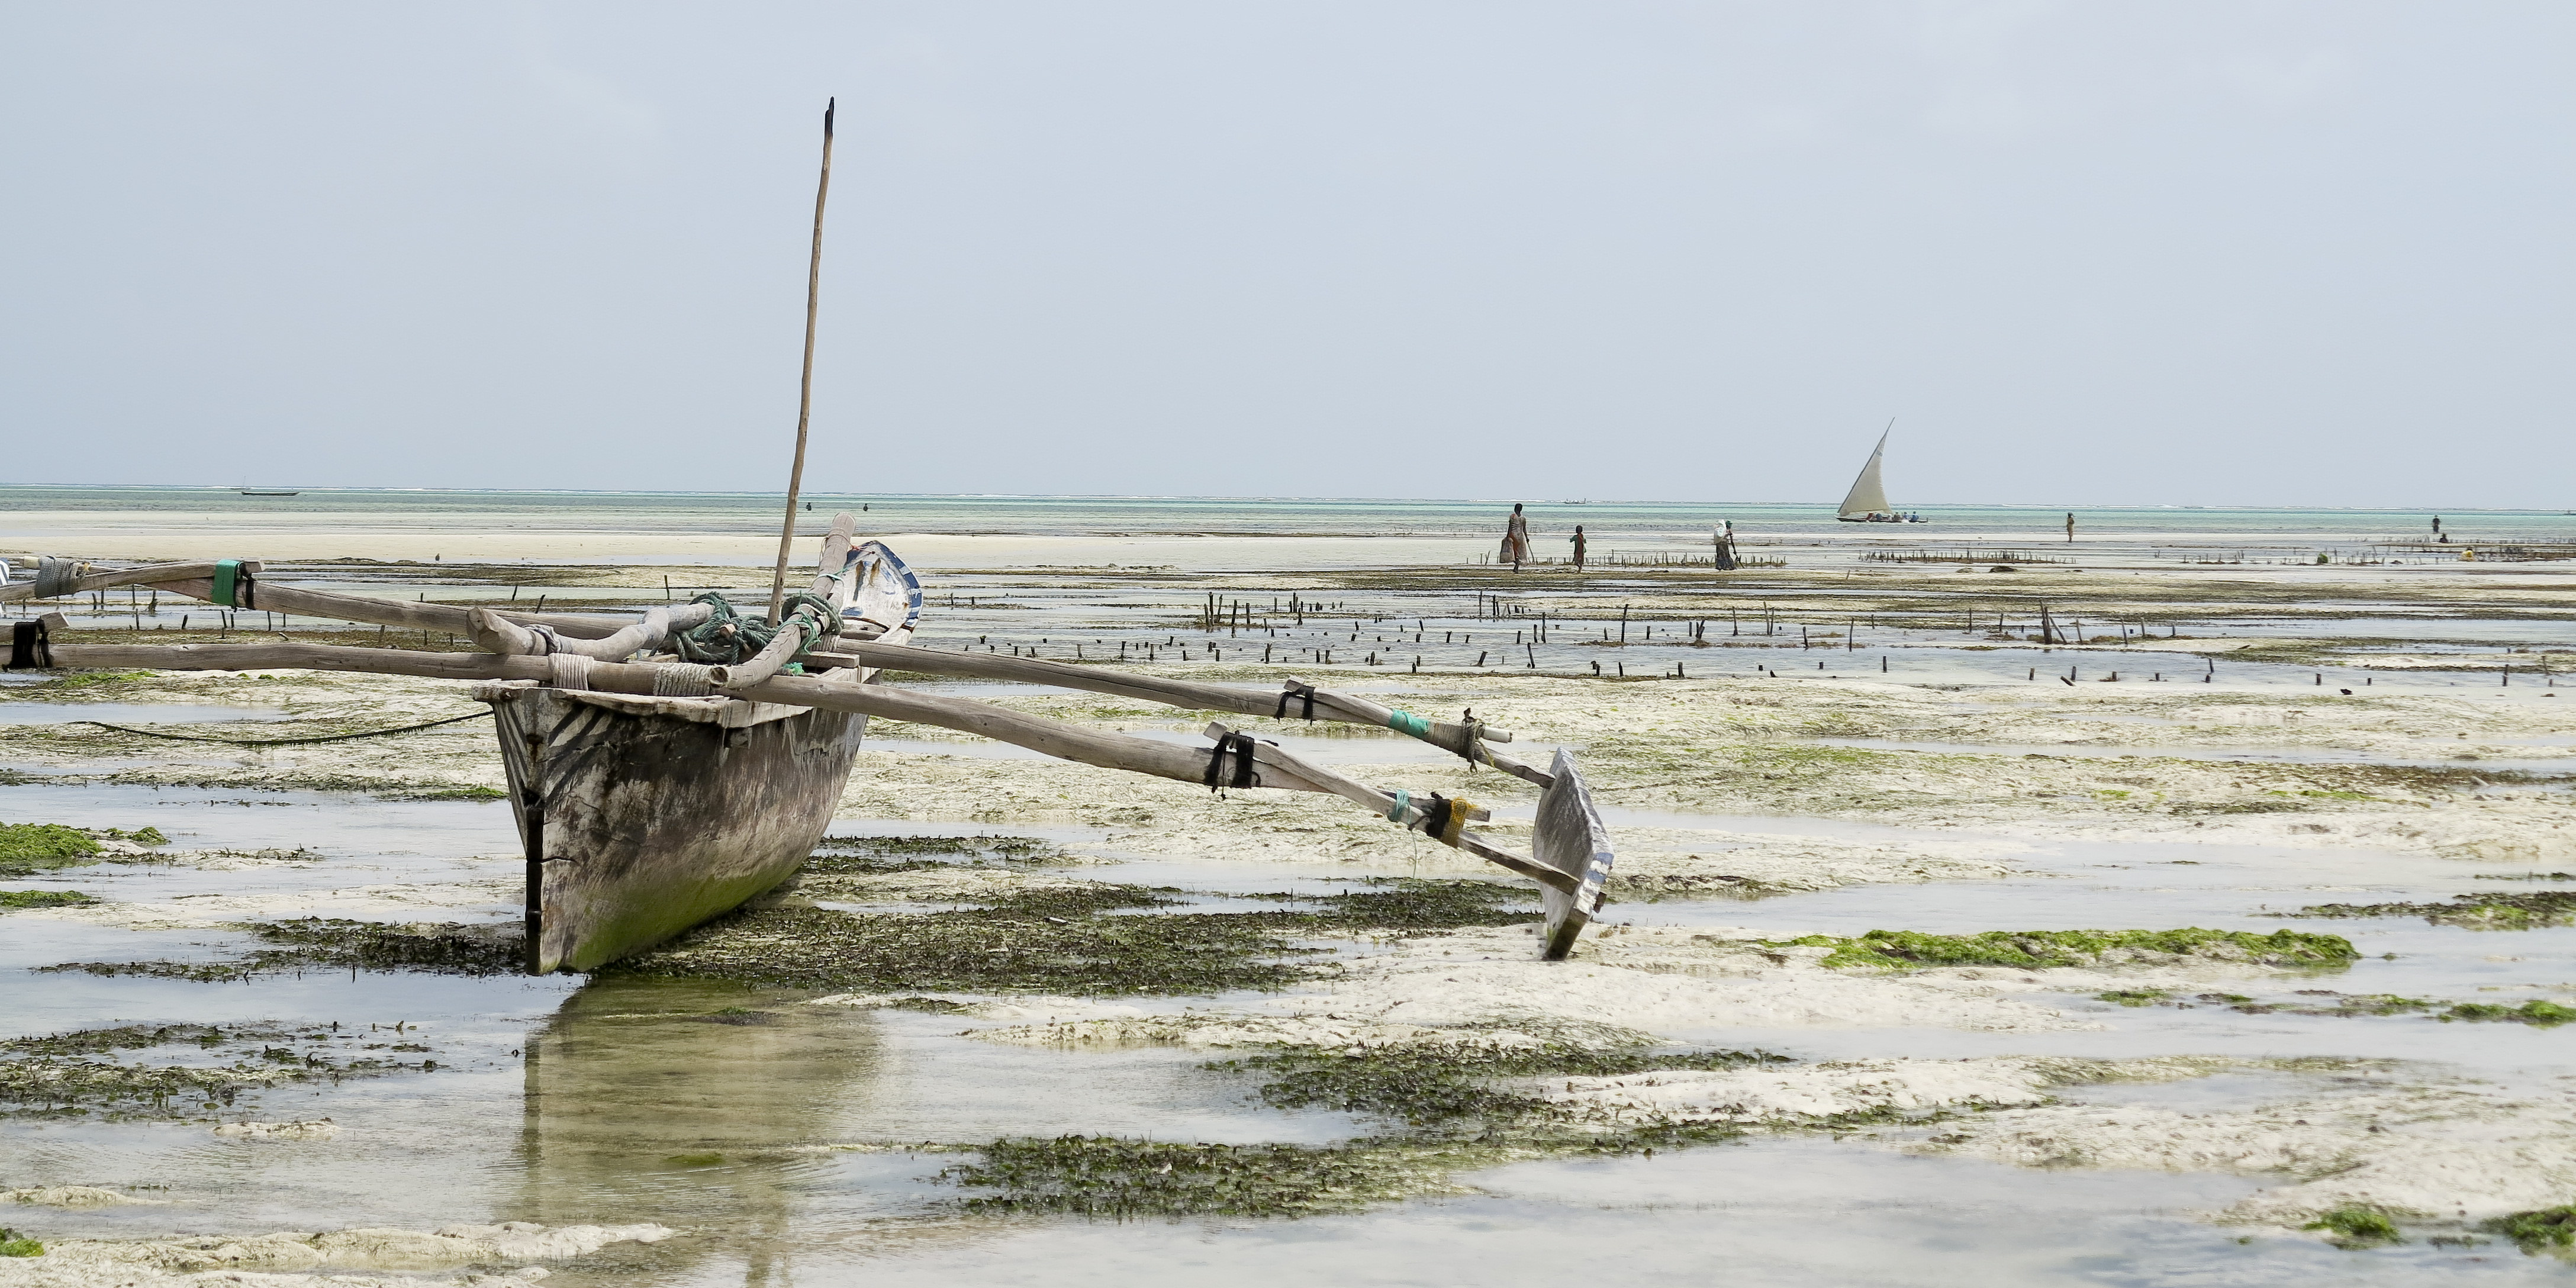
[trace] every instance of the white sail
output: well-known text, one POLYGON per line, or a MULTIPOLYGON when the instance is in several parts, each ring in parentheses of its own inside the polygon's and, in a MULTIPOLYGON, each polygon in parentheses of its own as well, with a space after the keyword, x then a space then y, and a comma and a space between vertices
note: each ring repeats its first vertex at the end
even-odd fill
POLYGON ((1887 435, 1885 431, 1838 510, 1838 517, 1848 518, 1875 513, 1887 513, 1891 509, 1884 493, 1881 478, 1881 461, 1887 435))

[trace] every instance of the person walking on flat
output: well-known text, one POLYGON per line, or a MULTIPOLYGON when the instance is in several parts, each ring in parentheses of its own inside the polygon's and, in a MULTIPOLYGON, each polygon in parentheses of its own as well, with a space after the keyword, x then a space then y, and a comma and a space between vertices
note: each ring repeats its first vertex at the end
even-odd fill
POLYGON ((1583 526, 1578 523, 1570 540, 1573 548, 1572 561, 1574 567, 1578 572, 1583 569, 1586 561, 1587 543, 1583 526))
POLYGON ((1528 547, 1529 537, 1526 518, 1521 503, 1515 503, 1502 544, 1502 558, 1511 564, 1516 572, 1530 556, 1528 547))

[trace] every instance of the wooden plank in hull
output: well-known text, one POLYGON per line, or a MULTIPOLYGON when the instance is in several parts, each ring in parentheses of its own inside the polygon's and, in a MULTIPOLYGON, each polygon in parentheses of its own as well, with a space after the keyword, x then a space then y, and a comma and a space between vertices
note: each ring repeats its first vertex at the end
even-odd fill
POLYGON ((666 940, 776 886, 797 870, 828 827, 865 730, 865 715, 817 710, 746 725, 622 711, 550 688, 490 686, 483 695, 493 702, 511 798, 528 861, 530 973, 589 969, 666 940))

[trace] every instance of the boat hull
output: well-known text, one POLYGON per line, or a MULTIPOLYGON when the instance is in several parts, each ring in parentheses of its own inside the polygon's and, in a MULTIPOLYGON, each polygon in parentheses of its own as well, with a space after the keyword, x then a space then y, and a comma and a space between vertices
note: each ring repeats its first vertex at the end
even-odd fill
POLYGON ((864 715, 702 699, 641 699, 547 688, 490 686, 477 693, 493 704, 508 784, 527 862, 527 969, 533 974, 593 968, 645 949, 738 907, 789 878, 808 857, 831 821, 865 730, 864 715))

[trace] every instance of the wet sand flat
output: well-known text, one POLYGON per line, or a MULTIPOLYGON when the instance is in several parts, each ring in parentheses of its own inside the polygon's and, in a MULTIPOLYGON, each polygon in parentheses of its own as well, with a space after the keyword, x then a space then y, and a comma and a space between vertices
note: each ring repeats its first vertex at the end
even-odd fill
MULTIPOLYGON (((1129 778, 886 720, 874 723, 828 842, 793 890, 595 977, 523 978, 477 964, 513 923, 519 861, 486 724, 272 750, 163 739, 88 723, 244 739, 389 727, 475 711, 461 684, 324 674, 14 673, 0 685, 0 824, 59 824, 96 849, 13 869, 0 967, 15 977, 0 1133, 0 1221, 61 1251, 0 1262, 0 1283, 148 1282, 206 1270, 683 1285, 900 1274, 919 1282, 1179 1281, 1238 1266, 1276 1282, 1438 1283, 1529 1274, 1558 1242, 1629 1247, 1634 1279, 1679 1282, 1731 1264, 1770 1282, 2068 1282, 2519 1282, 2563 1275, 2552 1213, 2576 1193, 2576 923, 2544 894, 2576 888, 2576 562, 2470 560, 2386 530, 2327 532, 2310 516, 2115 530, 2070 553, 1991 519, 1971 550, 1956 532, 1752 531, 1778 567, 1691 566, 1698 515, 1635 514, 1626 564, 1495 568, 1459 515, 1405 510, 1367 537, 1341 512, 1251 534, 1275 514, 1207 512, 1160 532, 1129 514, 886 536, 928 573, 921 642, 1271 688, 1292 676, 1514 730, 1522 759, 1575 750, 1620 844, 1610 907, 1567 964, 1536 961, 1533 899, 1512 878, 1327 799, 1129 778)), ((387 519, 208 507, 141 534, 103 508, 8 512, 0 556, 242 554, 285 583, 458 604, 623 608, 758 586, 775 528, 689 534, 672 514, 409 509, 387 519)), ((1534 790, 1382 732, 1252 719, 1241 724, 1367 781, 1486 803, 1498 841, 1525 848, 1534 790)), ((57 607, 103 641, 272 637, 462 647, 120 592, 57 607)), ((888 678, 1194 746, 1207 716, 1083 694, 888 678)))

